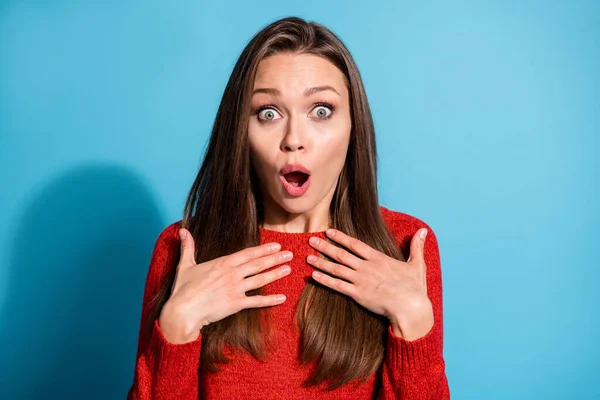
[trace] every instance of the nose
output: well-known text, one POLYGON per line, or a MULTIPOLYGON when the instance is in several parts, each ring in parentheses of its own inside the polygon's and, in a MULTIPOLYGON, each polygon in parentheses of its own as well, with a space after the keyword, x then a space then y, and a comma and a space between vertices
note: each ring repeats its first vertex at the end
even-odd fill
POLYGON ((301 121, 299 121, 299 118, 290 117, 289 122, 286 128, 287 130, 283 139, 281 143, 281 150, 284 152, 297 151, 304 150, 305 146, 305 135, 301 134, 305 131, 301 126, 301 121))

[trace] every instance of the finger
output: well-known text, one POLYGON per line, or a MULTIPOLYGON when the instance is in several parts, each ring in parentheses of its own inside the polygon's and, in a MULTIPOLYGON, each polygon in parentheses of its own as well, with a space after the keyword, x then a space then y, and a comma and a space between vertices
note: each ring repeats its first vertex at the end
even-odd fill
POLYGON ((350 236, 341 231, 333 229, 328 229, 326 233, 328 237, 336 242, 341 244, 348 249, 353 253, 362 258, 368 260, 375 256, 376 252, 373 248, 356 238, 350 236))
POLYGON ((273 254, 255 259, 248 262, 238 267, 239 272, 243 275, 242 278, 243 278, 257 274, 267 269, 286 262, 290 261, 293 257, 293 253, 289 251, 284 251, 273 254))
POLYGON ((272 242, 261 245, 250 247, 244 249, 227 256, 232 266, 239 266, 250 261, 276 252, 280 250, 282 246, 278 243, 272 242))
POLYGON ((316 237, 311 237, 309 242, 314 248, 323 253, 327 255, 333 259, 345 265, 350 267, 355 270, 359 268, 362 260, 346 250, 333 245, 324 240, 320 239, 316 237))
POLYGON ((276 280, 288 275, 291 271, 291 269, 287 264, 281 267, 268 272, 263 273, 255 275, 249 278, 244 279, 241 284, 241 288, 243 292, 245 292, 256 289, 260 288, 276 280))
POLYGON ((261 295, 247 296, 242 302, 242 309, 252 308, 256 308, 272 306, 277 305, 282 303, 286 300, 286 296, 282 294, 277 295, 269 295, 265 296, 261 295))
POLYGON ((308 263, 325 272, 336 277, 343 279, 352 283, 354 283, 356 278, 356 271, 341 264, 332 262, 321 257, 318 257, 310 254, 307 258, 308 263))
POLYGON ((317 282, 322 284, 330 288, 348 296, 354 298, 356 287, 352 284, 339 279, 334 278, 328 275, 322 273, 318 271, 313 271, 312 276, 317 282))
POLYGON ((427 233, 427 229, 423 228, 416 232, 413 236, 411 240, 410 249, 410 253, 409 257, 407 261, 408 262, 414 261, 418 263, 424 263, 424 245, 425 237, 427 233))
POLYGON ((181 247, 180 260, 181 265, 189 266, 196 265, 195 258, 195 245, 193 237, 187 229, 181 228, 179 231, 180 243, 181 247))

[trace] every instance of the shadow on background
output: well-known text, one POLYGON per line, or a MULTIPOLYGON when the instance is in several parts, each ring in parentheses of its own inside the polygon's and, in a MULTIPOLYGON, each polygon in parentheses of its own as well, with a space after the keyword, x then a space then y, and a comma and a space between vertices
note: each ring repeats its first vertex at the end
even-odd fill
POLYGON ((9 277, 0 322, 2 364, 0 374, 5 380, 2 398, 103 399, 124 398, 132 382, 144 284, 153 246, 161 230, 166 226, 146 185, 128 169, 106 165, 82 166, 52 180, 23 207, 25 212, 12 236, 14 240, 9 260, 9 277))

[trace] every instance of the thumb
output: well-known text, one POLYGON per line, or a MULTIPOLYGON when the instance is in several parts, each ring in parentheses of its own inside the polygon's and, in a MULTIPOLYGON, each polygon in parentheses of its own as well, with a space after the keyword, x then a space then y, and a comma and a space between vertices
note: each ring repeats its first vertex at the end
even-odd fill
POLYGON ((196 265, 195 258, 195 245, 193 237, 187 229, 181 228, 179 231, 179 235, 181 242, 181 246, 180 263, 187 266, 196 265))
POLYGON ((413 258, 421 262, 424 262, 424 246, 425 238, 427 234, 427 230, 428 229, 424 228, 417 231, 411 240, 410 250, 410 254, 407 262, 410 262, 413 258))

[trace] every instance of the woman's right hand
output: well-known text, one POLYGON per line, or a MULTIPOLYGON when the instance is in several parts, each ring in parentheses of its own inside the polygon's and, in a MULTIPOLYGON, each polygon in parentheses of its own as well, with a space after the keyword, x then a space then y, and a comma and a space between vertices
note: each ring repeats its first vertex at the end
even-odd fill
POLYGON ((170 297, 162 309, 159 319, 159 324, 166 339, 172 343, 183 343, 196 339, 202 327, 225 318, 244 309, 278 305, 285 301, 284 294, 247 296, 245 292, 262 287, 289 274, 291 269, 287 264, 262 274, 261 272, 272 267, 289 261, 294 256, 290 251, 279 252, 281 246, 277 243, 269 243, 244 249, 235 253, 199 264, 195 263, 195 244, 192 236, 187 229, 182 228, 179 233, 185 233, 185 238, 181 240, 181 255, 170 297))

